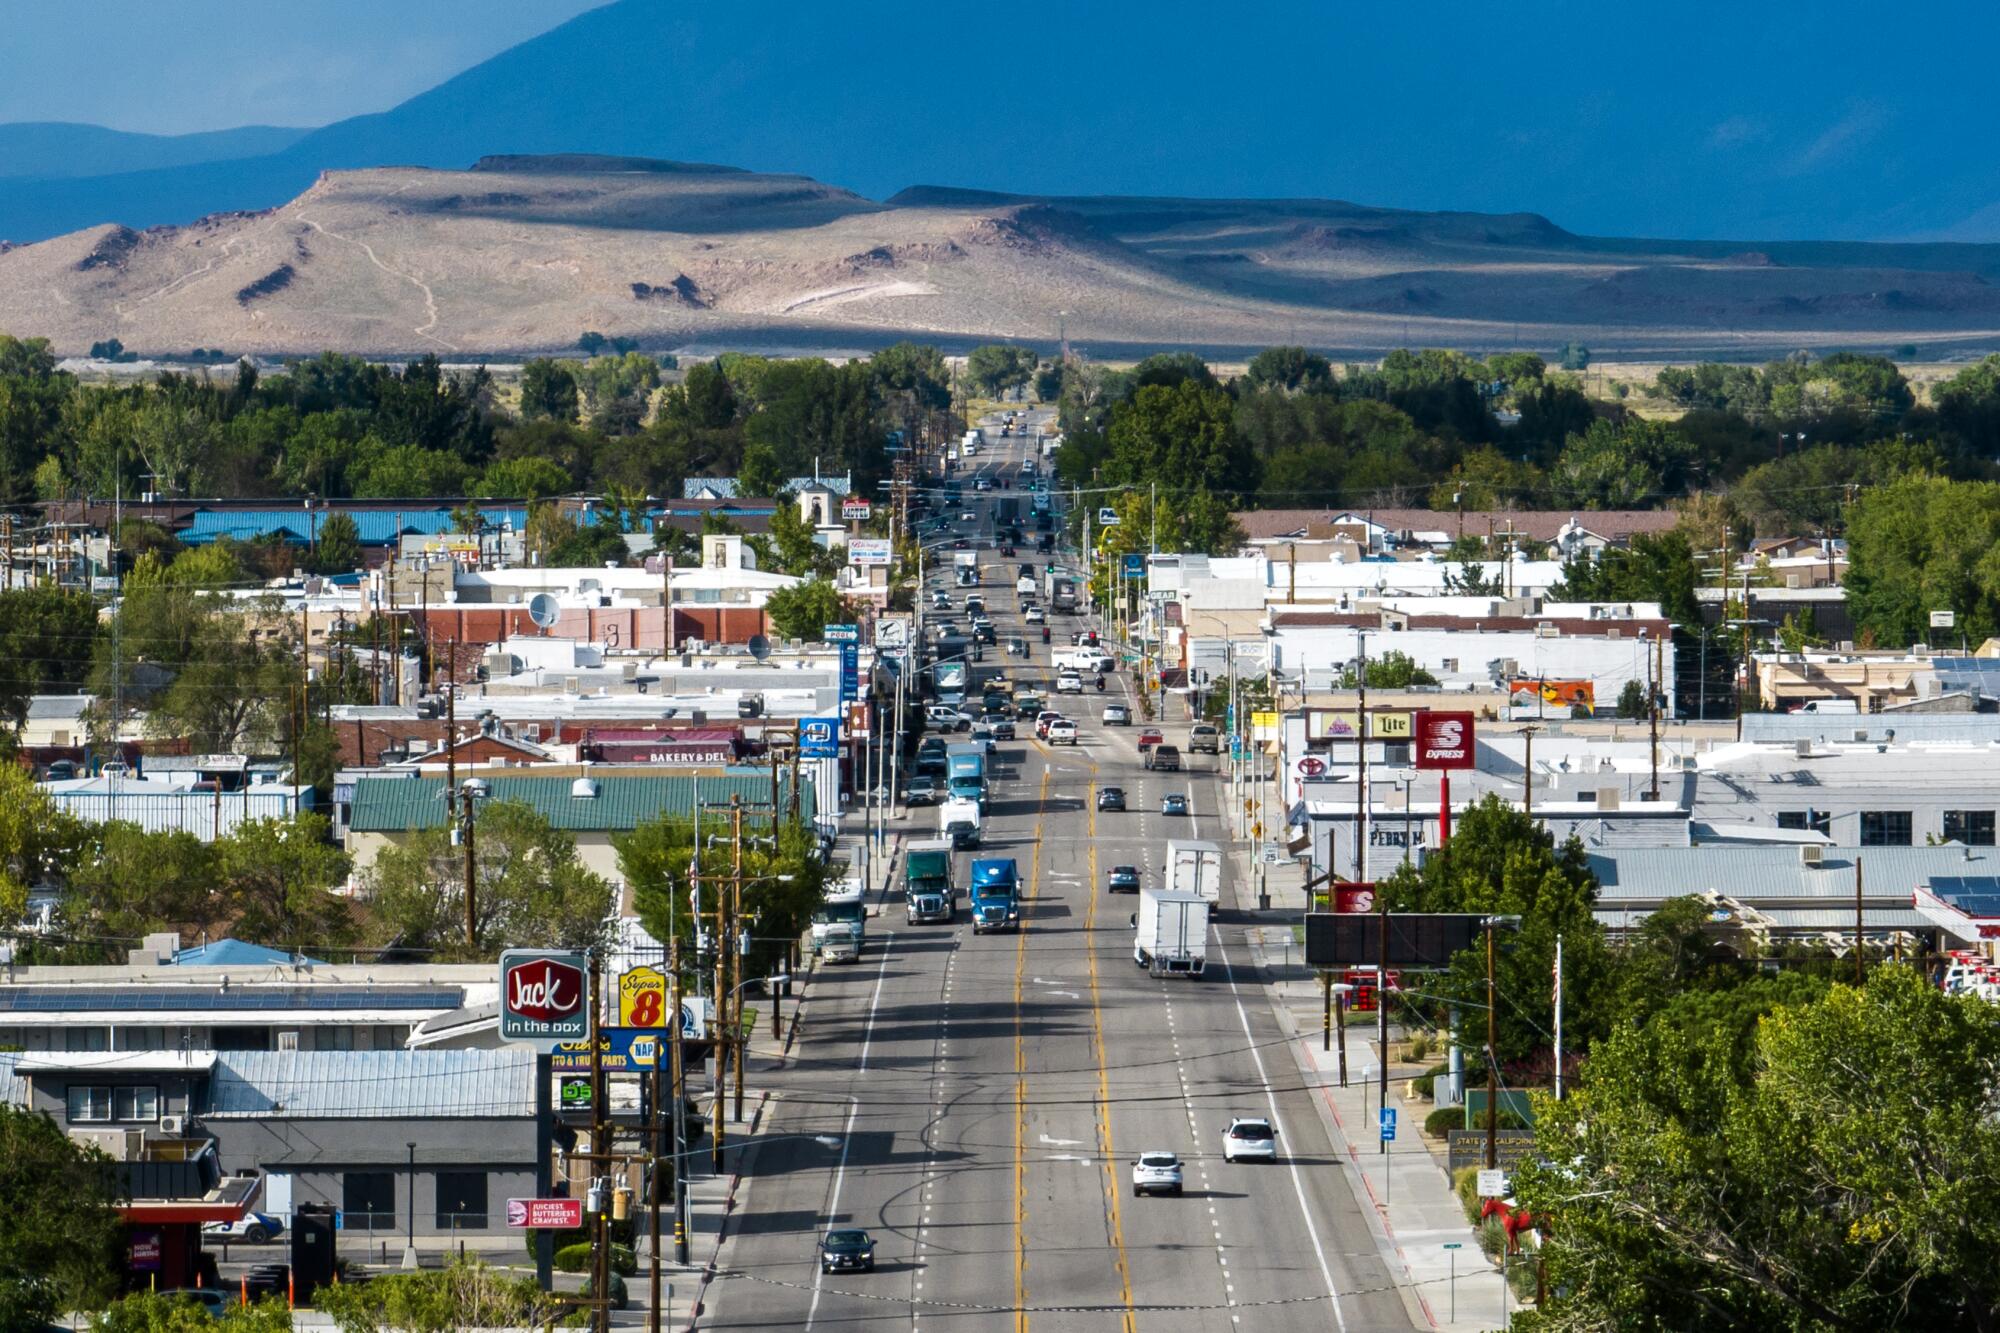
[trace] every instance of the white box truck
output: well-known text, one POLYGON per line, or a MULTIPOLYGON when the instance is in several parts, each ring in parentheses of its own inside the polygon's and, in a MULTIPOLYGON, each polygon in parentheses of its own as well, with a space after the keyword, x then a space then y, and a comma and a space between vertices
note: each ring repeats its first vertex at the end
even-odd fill
POLYGON ((981 843, 983 823, 982 814, 977 800, 968 798, 948 798, 939 805, 939 829, 941 838, 949 839, 956 850, 976 849, 981 843))
POLYGON ((1195 895, 1212 904, 1219 902, 1222 867, 1222 850, 1216 842, 1203 840, 1171 840, 1167 843, 1164 887, 1169 892, 1195 895))
POLYGON ((1174 975, 1201 977, 1205 968, 1209 902, 1194 894, 1148 889, 1141 892, 1136 923, 1134 961, 1155 976, 1174 975))

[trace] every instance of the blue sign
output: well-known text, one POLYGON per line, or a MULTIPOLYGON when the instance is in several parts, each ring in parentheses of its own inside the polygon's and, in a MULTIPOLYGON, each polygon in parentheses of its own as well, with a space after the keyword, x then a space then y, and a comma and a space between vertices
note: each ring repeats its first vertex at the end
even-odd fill
POLYGON ((805 758, 838 758, 840 751, 840 734, 841 722, 838 716, 800 719, 799 727, 800 757, 805 758))
POLYGON ((858 698, 858 642, 844 642, 840 644, 841 660, 840 687, 840 699, 843 704, 853 701, 858 698))
POLYGON ((823 627, 824 641, 830 643, 859 644, 859 626, 854 624, 828 624, 823 627))
MULTIPOLYGON (((661 1030, 654 1028, 607 1027, 599 1029, 600 1062, 604 1072, 621 1074, 660 1068, 663 1044, 661 1030)), ((551 1069, 559 1073, 589 1073, 591 1068, 590 1042, 586 1041, 560 1045, 551 1054, 551 1069)), ((685 1032, 686 1014, 684 1005, 683 1019, 685 1032)))
POLYGON ((1143 553, 1128 553, 1123 556, 1122 573, 1123 577, 1130 579, 1136 579, 1143 578, 1145 574, 1145 558, 1143 553))
POLYGON ((1393 1142, 1397 1136, 1397 1117, 1398 1113, 1396 1108, 1382 1108, 1379 1113, 1380 1137, 1383 1142, 1393 1142))

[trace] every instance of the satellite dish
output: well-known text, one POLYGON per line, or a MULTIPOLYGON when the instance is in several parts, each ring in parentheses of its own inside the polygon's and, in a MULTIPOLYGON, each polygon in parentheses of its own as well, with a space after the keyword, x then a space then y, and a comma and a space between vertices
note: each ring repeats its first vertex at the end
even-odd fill
POLYGON ((763 635, 753 635, 749 640, 747 645, 749 653, 754 659, 761 662, 769 658, 771 651, 771 646, 767 637, 763 635))
POLYGON ((559 607, 556 599, 548 593, 538 593, 528 602, 528 614, 532 623, 540 629, 546 630, 555 624, 559 616, 559 607))

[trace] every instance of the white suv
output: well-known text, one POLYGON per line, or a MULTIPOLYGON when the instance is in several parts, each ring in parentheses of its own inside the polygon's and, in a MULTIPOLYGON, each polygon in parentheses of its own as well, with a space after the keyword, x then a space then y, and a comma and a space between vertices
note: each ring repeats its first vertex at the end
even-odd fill
POLYGON ((1132 1189, 1135 1197, 1144 1194, 1165 1192, 1178 1196, 1183 1192, 1182 1165, 1177 1156, 1169 1151, 1149 1151, 1141 1154, 1134 1162, 1132 1170, 1132 1189))
POLYGON ((1056 693, 1061 694, 1071 693, 1080 694, 1084 691, 1081 676, 1073 672, 1064 672, 1058 676, 1056 684, 1056 693))
POLYGON ((1047 738, 1050 745, 1065 744, 1073 746, 1078 744, 1078 730, 1074 722, 1065 719, 1051 724, 1047 738))
POLYGON ((1275 1131, 1268 1120, 1260 1118, 1235 1118, 1224 1135, 1224 1156, 1226 1161, 1233 1162, 1243 1159, 1275 1160, 1275 1131))

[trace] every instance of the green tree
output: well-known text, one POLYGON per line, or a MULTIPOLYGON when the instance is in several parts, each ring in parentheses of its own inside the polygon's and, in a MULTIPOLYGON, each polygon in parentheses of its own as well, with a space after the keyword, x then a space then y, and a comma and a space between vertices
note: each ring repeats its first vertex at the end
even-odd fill
POLYGON ((1988 356, 1932 387, 1931 396, 1940 427, 1959 442, 1966 451, 1983 458, 2000 457, 2000 354, 1988 356))
POLYGON ((97 1308, 117 1290, 123 1229, 114 1208, 118 1201, 112 1161, 99 1150, 76 1143, 50 1116, 0 1102, 0 1328, 21 1329, 41 1328, 64 1312, 97 1308))
POLYGON ((0 718, 18 727, 24 719, 30 695, 76 689, 86 680, 98 626, 96 608, 88 596, 43 585, 0 592, 0 718))
POLYGON ((1622 719, 1646 719, 1650 712, 1646 687, 1636 679, 1627 681, 1618 698, 1616 706, 1616 715, 1622 719))
POLYGON ((616 899, 611 884, 581 863, 573 838, 524 801, 493 800, 477 808, 474 834, 476 947, 465 940, 466 858, 443 825, 419 830, 378 856, 367 877, 376 942, 387 947, 424 952, 443 960, 476 961, 496 958, 501 949, 518 947, 587 948, 604 944, 616 899))
POLYGON ((941 411, 949 407, 951 398, 949 369, 941 352, 933 346, 903 341, 878 350, 869 358, 869 366, 883 392, 889 395, 906 394, 910 396, 912 406, 921 411, 941 411))
POLYGON ((769 528, 770 545, 776 560, 776 572, 802 577, 833 578, 843 563, 839 554, 820 545, 814 538, 814 529, 804 521, 796 504, 787 499, 780 502, 773 511, 769 528))
POLYGON ((737 478, 737 494, 746 496, 767 497, 782 495, 791 477, 774 447, 760 443, 752 443, 745 446, 737 478))
POLYGON ((1550 478, 1551 489, 1562 504, 1588 508, 1656 507, 1664 496, 1678 493, 1688 484, 1692 450, 1685 439, 1669 426, 1636 418, 1617 426, 1604 420, 1594 420, 1585 432, 1568 438, 1550 478))
POLYGON ((225 919, 216 886, 216 856, 214 848, 190 831, 176 830, 149 833, 131 822, 116 820, 89 826, 84 843, 66 869, 61 908, 65 921, 75 932, 132 941, 159 930, 177 930, 190 937, 206 933, 221 934, 225 919))
POLYGON ((216 891, 220 910, 234 935, 272 947, 308 949, 345 943, 353 937, 354 927, 349 901, 331 891, 346 878, 350 865, 347 856, 329 841, 329 825, 325 816, 307 813, 288 820, 271 818, 242 821, 216 844, 216 891))
POLYGON ((2000 1128, 1992 1117, 1992 1089, 2000 1083, 2000 1024, 1987 1001, 1944 994, 1911 969, 1884 965, 1861 987, 1837 985, 1815 995, 1803 978, 1776 979, 1717 995, 1683 996, 1643 1025, 1619 1025, 1597 1044, 1565 1101, 1537 1103, 1537 1153, 1512 1180, 1521 1203, 1548 1220, 1546 1305, 1518 1325, 1529 1330, 1740 1328, 1803 1330, 1991 1329, 2000 1306, 2000 1277, 1990 1258, 2000 1231, 2000 1196, 1990 1187, 2000 1166, 2000 1128))
MULTIPOLYGON (((1549 1049, 1553 1024, 1551 979, 1557 938, 1561 937, 1564 955, 1567 1039, 1583 1048, 1610 1020, 1601 1002, 1613 992, 1613 968, 1593 911, 1598 886, 1575 839, 1557 848, 1542 825, 1498 797, 1489 795, 1456 819, 1450 841, 1426 857, 1420 870, 1406 865, 1379 886, 1391 912, 1473 912, 1521 917, 1518 934, 1503 932, 1497 961, 1499 1058, 1506 1066, 1526 1065, 1549 1049)), ((1463 952, 1428 991, 1444 1000, 1461 1004, 1465 1013, 1484 1013, 1486 972, 1484 946, 1463 952)))
POLYGON ((240 611, 211 609, 201 615, 188 638, 182 658, 170 664, 174 679, 151 703, 146 728, 157 737, 186 737, 199 753, 224 753, 275 746, 299 679, 299 646, 289 634, 261 635, 253 633, 248 617, 240 611))
POLYGON ((1190 379, 1173 386, 1148 385, 1137 390, 1130 402, 1113 413, 1107 432, 1111 456, 1106 481, 1136 486, 1157 482, 1179 491, 1195 489, 1241 493, 1255 488, 1257 461, 1252 452, 1241 447, 1234 431, 1235 404, 1227 392, 1190 379))
POLYGON ((1590 350, 1578 342, 1572 341, 1565 344, 1557 354, 1559 365, 1566 371, 1579 372, 1587 368, 1591 360, 1590 350))
MULTIPOLYGON (((1367 665, 1367 684, 1370 689, 1403 690, 1415 686, 1435 685, 1439 683, 1434 675, 1416 664, 1408 655, 1397 650, 1391 650, 1377 657, 1371 658, 1367 665)), ((1358 675, 1350 668, 1343 672, 1341 689, 1355 689, 1358 684, 1358 675)))
POLYGON ((0 919, 11 923, 22 918, 29 889, 49 881, 69 865, 83 841, 82 829, 76 820, 54 808, 48 796, 21 765, 9 762, 0 764, 0 919))
POLYGON ((850 622, 856 614, 853 606, 842 597, 831 582, 823 578, 811 578, 791 587, 774 590, 767 599, 765 610, 774 634, 781 638, 815 642, 824 641, 824 625, 850 622))
POLYGON ((1432 488, 1429 495, 1430 507, 1440 511, 1487 511, 1520 508, 1532 503, 1542 486, 1542 475, 1534 465, 1513 460, 1491 446, 1482 446, 1465 453, 1447 476, 1432 488))
POLYGON ((349 470, 352 492, 358 498, 426 498, 462 494, 469 473, 466 465, 453 453, 414 445, 380 446, 370 437, 363 441, 349 470))
POLYGON ((473 485, 472 494, 480 498, 512 498, 532 501, 566 494, 573 488, 572 477, 560 466, 544 457, 499 458, 489 465, 473 485))
POLYGON ((562 362, 541 358, 528 361, 523 368, 521 383, 521 414, 524 420, 547 419, 563 423, 573 422, 577 419, 581 400, 578 383, 573 373, 562 362))
MULTIPOLYGON (((804 932, 824 895, 825 863, 817 852, 817 834, 802 822, 786 822, 779 826, 775 848, 763 840, 766 830, 759 826, 757 841, 745 840, 743 910, 759 913, 751 971, 763 960, 780 961, 770 942, 793 938, 804 932)), ((631 889, 635 913, 655 939, 680 938, 683 958, 693 957, 695 921, 691 906, 695 835, 692 819, 661 816, 614 838, 622 874, 631 889)), ((711 847, 703 850, 703 869, 707 875, 716 875, 727 864, 715 858, 727 848, 711 847)), ((704 837, 728 830, 727 816, 710 813, 701 826, 704 837)), ((713 911, 715 888, 703 888, 703 910, 713 911)))
POLYGON ((973 349, 966 359, 966 376, 969 383, 977 392, 989 397, 996 397, 1008 390, 1027 383, 1040 359, 1031 348, 1002 344, 987 344, 973 349))
POLYGON ((1960 482, 1919 475, 1889 481, 1863 491, 1849 508, 1848 533, 1850 566, 1847 577, 1848 603, 1856 622, 1887 644, 1905 644, 1923 640, 1928 634, 1928 615, 1933 610, 1954 610, 1959 629, 1975 642, 2000 630, 2000 483, 1960 482))
POLYGON ((1593 557, 1582 555, 1564 563, 1561 580, 1549 591, 1551 600, 1567 602, 1657 601, 1668 619, 1682 626, 1699 626, 1701 617, 1695 591, 1699 571, 1694 550, 1686 533, 1676 529, 1664 533, 1636 535, 1626 547, 1610 547, 1593 557))
POLYGON ((1280 346, 1265 349, 1252 359, 1246 368, 1245 381, 1254 388, 1274 388, 1287 392, 1325 390, 1333 386, 1333 370, 1327 359, 1302 347, 1280 346))
POLYGON ((363 559, 358 525, 351 515, 340 511, 329 515, 319 524, 312 559, 313 571, 324 574, 350 573, 362 568, 363 559))

